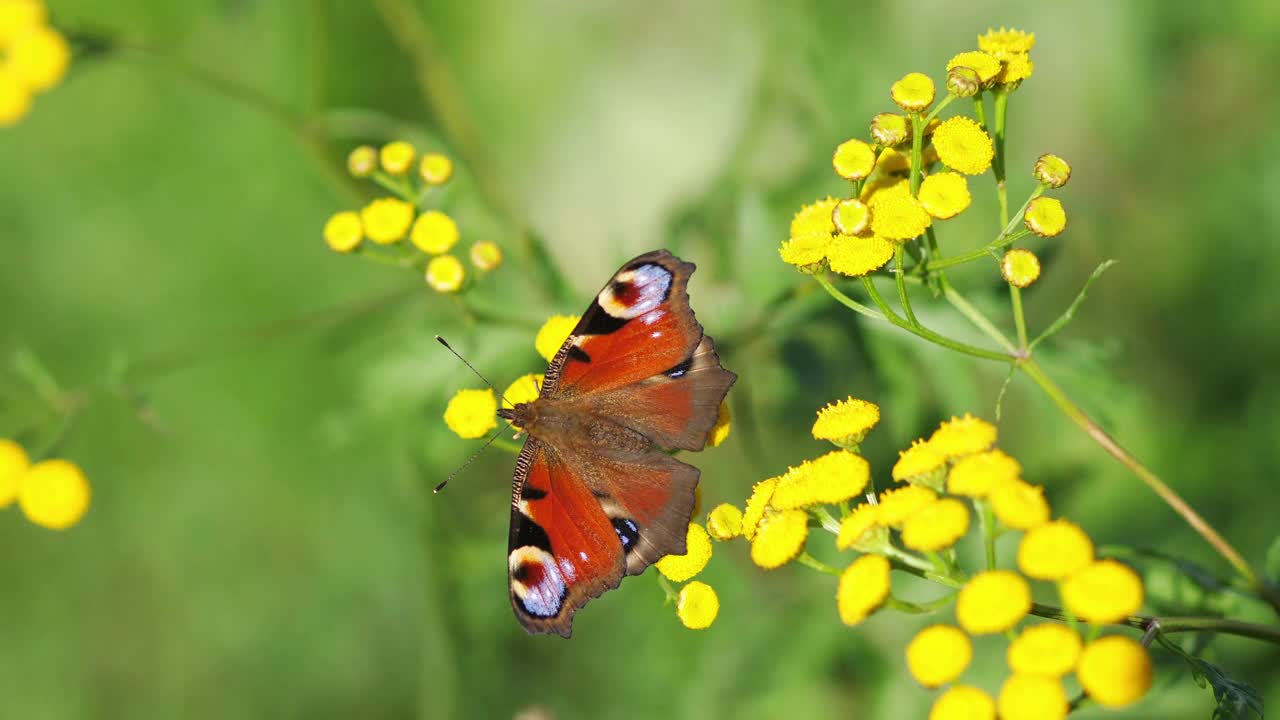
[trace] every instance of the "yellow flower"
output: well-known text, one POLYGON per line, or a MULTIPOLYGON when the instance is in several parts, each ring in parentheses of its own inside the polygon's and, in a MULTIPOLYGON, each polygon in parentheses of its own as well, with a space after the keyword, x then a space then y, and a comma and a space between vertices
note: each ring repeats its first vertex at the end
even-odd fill
MULTIPOLYGON (((878 179, 876 183, 883 182, 885 186, 896 185, 898 180, 905 180, 911 166, 910 155, 891 148, 884 148, 876 160, 876 168, 883 177, 878 179)), ((876 188, 869 186, 864 188, 864 198, 869 198, 876 188)))
POLYGON ((360 244, 363 236, 363 229, 359 214, 352 211, 345 211, 334 214, 326 223, 323 232, 324 239, 329 247, 335 251, 345 253, 352 251, 360 244))
POLYGON ((515 379, 502 393, 502 408, 513 409, 515 405, 534 401, 539 395, 544 378, 544 374, 530 373, 515 379))
POLYGON ((888 147, 902 144, 911 138, 911 128, 908 117, 891 113, 880 113, 873 117, 870 126, 870 135, 878 143, 883 146, 888 147))
POLYGON ((968 532, 970 517, 967 507, 960 501, 953 498, 945 498, 926 506, 908 517, 904 523, 901 534, 904 545, 917 551, 936 551, 951 547, 968 532))
POLYGON ((971 68, 964 66, 956 66, 948 69, 946 84, 949 93, 961 98, 967 98, 975 96, 981 89, 982 83, 978 73, 971 68))
POLYGON ((948 458, 955 458, 986 450, 993 445, 997 437, 996 427, 981 419, 973 417, 967 413, 962 417, 943 422, 930 438, 929 442, 935 450, 948 458))
POLYGON ((838 203, 833 213, 833 222, 839 234, 847 236, 861 234, 865 232, 870 222, 870 210, 867 205, 857 198, 849 198, 838 203))
POLYGON ((17 36, 29 30, 44 25, 47 21, 47 11, 44 3, 39 0, 0 0, 0 49, 7 47, 17 36))
POLYGON ((892 476, 895 481, 921 484, 936 489, 938 476, 946 467, 946 457, 935 450, 928 442, 916 439, 908 450, 899 451, 899 458, 892 470, 892 476))
POLYGON ((1017 530, 1029 530, 1048 521, 1049 517, 1049 506, 1043 495, 1043 489, 1039 486, 1032 485, 1021 480, 1014 480, 995 487, 989 495, 995 515, 1006 527, 1017 530))
POLYGON ((982 85, 990 84, 996 77, 1002 68, 998 59, 992 55, 981 51, 969 51, 955 55, 946 65, 948 72, 956 67, 968 67, 976 72, 982 85))
POLYGON ((759 524, 752 542, 751 557, 754 563, 763 569, 775 569, 795 559, 803 550, 808 534, 808 514, 802 510, 784 510, 779 512, 768 511, 759 524))
POLYGON ((60 459, 40 461, 31 466, 22 477, 18 500, 23 512, 30 521, 45 528, 56 530, 66 529, 77 523, 89 508, 91 492, 89 484, 82 470, 72 462, 60 459))
POLYGON ((928 214, 937 219, 948 219, 954 217, 968 208, 971 202, 971 197, 965 176, 951 172, 939 172, 926 177, 920 186, 918 198, 921 205, 928 214))
POLYGON ((865 179, 873 171, 876 160, 876 156, 873 148, 863 140, 852 139, 838 145, 833 156, 833 168, 838 176, 853 181, 865 179))
POLYGON ((849 396, 847 399, 830 403, 817 411, 817 418, 811 429, 812 436, 818 440, 825 440, 844 447, 857 446, 880 420, 880 409, 876 404, 849 396))
POLYGON ((1008 29, 1001 27, 999 31, 989 28, 985 35, 979 35, 977 39, 979 49, 1001 60, 1011 54, 1027 54, 1035 45, 1035 34, 1015 29, 1008 29))
POLYGON ((707 446, 712 447, 717 447, 721 444, 729 437, 731 430, 731 417, 729 408, 726 401, 722 401, 718 410, 717 419, 708 435, 707 446))
POLYGON ((932 224, 932 219, 918 200, 910 194, 909 187, 905 182, 897 186, 874 194, 868 204, 871 214, 871 230, 876 236, 893 241, 906 241, 921 235, 932 224))
POLYGON ((1055 198, 1045 197, 1039 197, 1032 201, 1028 206, 1024 214, 1024 225, 1035 234, 1044 237, 1052 237, 1058 235, 1065 229, 1067 221, 1065 211, 1060 201, 1055 198))
POLYGON ((1042 580, 1061 580, 1091 563, 1094 558, 1094 548, 1091 540, 1081 528, 1070 521, 1060 519, 1037 526, 1028 531, 1019 544, 1016 560, 1021 571, 1029 577, 1042 580))
POLYGON ((1119 622, 1139 611, 1143 605, 1144 594, 1141 578, 1128 566, 1113 560, 1104 559, 1095 562, 1075 572, 1061 583, 1060 590, 1065 607, 1076 616, 1091 623, 1100 624, 1119 622))
POLYGON ((366 236, 376 244, 390 244, 403 239, 413 221, 414 209, 412 205, 399 199, 388 197, 374 200, 363 208, 360 213, 366 236))
POLYGON ((816 269, 827 258, 828 250, 832 243, 832 237, 828 235, 811 234, 798 237, 793 237, 783 242, 779 249, 779 254, 783 262, 797 267, 803 270, 816 269))
POLYGON ((707 517, 707 530, 710 536, 719 541, 727 541, 742 534, 743 526, 743 513, 735 505, 723 503, 713 508, 707 517))
POLYGON ((686 552, 681 555, 667 555, 659 559, 655 564, 660 573, 673 582, 683 582, 692 578, 702 571, 710 561, 712 554, 712 544, 707 532, 700 524, 689 523, 686 539, 686 552))
POLYGON ((1001 262, 1001 271, 1005 280, 1012 285, 1019 288, 1027 288, 1036 281, 1040 275, 1041 269, 1040 263, 1035 254, 1028 250, 1020 248, 1008 250, 1001 262))
POLYGON ((541 327, 535 337, 535 347, 538 353, 549 362, 553 359, 570 335, 580 320, 580 316, 553 315, 541 327))
POLYGON ((839 236, 827 246, 827 255, 831 270, 846 276, 857 277, 865 275, 885 265, 894 256, 894 246, 892 242, 878 236, 866 237, 855 237, 839 236))
POLYGON ((441 255, 431 259, 427 266, 425 278, 429 286, 437 292, 446 293, 456 292, 462 285, 465 279, 465 269, 461 262, 455 257, 451 255, 441 255))
POLYGON ((1051 154, 1045 154, 1039 157, 1033 168, 1033 175, 1039 183, 1052 188, 1058 188, 1064 186, 1069 180, 1071 173, 1070 165, 1061 157, 1051 154))
POLYGON ((713 623, 718 614, 720 606, 718 597, 713 588, 706 584, 699 581, 694 581, 685 585, 681 590, 677 598, 676 607, 677 616, 685 627, 696 630, 705 629, 713 623))
POLYGON ((847 625, 857 625, 882 605, 889 594, 891 564, 884 556, 869 554, 858 557, 840 576, 837 591, 837 606, 840 618, 847 625))
POLYGON ((1059 679, 1033 675, 1014 674, 1005 681, 999 693, 997 701, 1000 720, 1061 720, 1067 716, 1069 706, 1064 689, 1059 679))
POLYGON ((378 153, 376 149, 366 144, 355 148, 349 154, 347 160, 347 168, 352 177, 363 178, 370 176, 377 167, 378 161, 378 153))
POLYGON ((1005 85, 1012 85, 1031 77, 1034 71, 1034 64, 1027 54, 1013 54, 1002 60, 1002 69, 996 79, 997 83, 1005 85))
POLYGON ((453 162, 448 156, 438 153, 426 153, 422 156, 419 166, 419 172, 420 176, 426 184, 436 186, 446 184, 453 175, 453 162))
POLYGON ((0 127, 7 127, 15 124, 24 117, 30 110, 32 99, 31 93, 19 76, 4 64, 0 64, 0 127))
POLYGON ((954 685, 947 690, 935 701, 927 720, 995 720, 995 703, 987 693, 976 687, 965 685, 954 685))
POLYGON ((935 96, 935 87, 933 81, 926 75, 916 72, 908 74, 894 83, 891 87, 891 96, 894 102, 906 112, 921 112, 929 107, 935 96))
POLYGON ((1027 615, 1031 607, 1031 597, 1030 588, 1026 580, 1016 573, 1004 570, 992 570, 975 574, 961 589, 956 606, 957 620, 964 629, 973 635, 1003 632, 1014 626, 1027 615))
POLYGON ((770 478, 756 484, 745 506, 742 523, 742 533, 744 538, 748 540, 754 539, 758 527, 765 514, 766 509, 779 482, 779 478, 770 478))
POLYGON ((802 206, 793 218, 790 225, 790 238, 796 238, 815 235, 831 237, 835 230, 832 214, 836 205, 840 201, 831 197, 802 206))
POLYGON ((989 168, 994 154, 994 148, 991 138, 975 121, 963 116, 955 116, 944 121, 933 134, 933 144, 942 163, 954 170, 970 175, 981 174, 989 168))
POLYGON ((859 505, 841 522, 836 543, 839 550, 847 550, 851 548, 865 552, 871 552, 887 543, 887 531, 878 519, 879 505, 865 503, 859 505))
POLYGON ((411 144, 405 141, 395 141, 382 146, 380 153, 380 160, 383 170, 394 176, 403 176, 408 172, 414 161, 416 150, 411 144))
POLYGON ((1045 623, 1026 628, 1010 643, 1006 655, 1008 665, 1014 673, 1059 678, 1074 670, 1082 648, 1082 642, 1078 633, 1064 625, 1056 623, 1045 623))
POLYGON ((881 493, 878 514, 878 519, 881 524, 887 527, 899 527, 914 513, 937 500, 937 493, 928 487, 917 485, 908 485, 898 488, 887 490, 881 493))
POLYGON ((6 438, 0 438, 0 509, 9 506, 17 498, 20 491, 22 478, 30 466, 30 461, 25 451, 18 443, 6 438))
POLYGON ((439 255, 449 251, 457 242, 459 238, 459 231, 456 223, 451 217, 444 213, 436 210, 430 210, 421 214, 413 224, 410 238, 414 245, 424 252, 433 255, 439 255))
POLYGON ((472 263, 479 271, 486 272, 496 269, 503 262, 503 254, 501 248, 496 243, 489 241, 478 241, 471 246, 469 254, 472 263))
POLYGON ((968 635, 952 625, 938 624, 922 629, 908 644, 905 651, 908 668, 914 678, 926 688, 934 688, 951 682, 960 677, 971 662, 973 653, 972 643, 968 635))
POLYGON ((65 38, 57 31, 48 27, 39 27, 25 32, 18 36, 9 48, 7 66, 22 79, 29 89, 35 92, 41 92, 49 89, 58 84, 64 77, 71 58, 70 48, 65 38))
POLYGON ((1019 479, 1022 469, 1016 460, 998 449, 968 455, 960 460, 950 470, 947 480, 947 491, 952 494, 984 499, 996 488, 1019 479))
POLYGON ((1122 707, 1137 701, 1151 688, 1153 674, 1151 661, 1146 649, 1138 642, 1126 636, 1105 636, 1090 643, 1083 651, 1076 672, 1081 685, 1089 696, 1101 705, 1108 707, 1122 707))
POLYGON ((481 437, 497 427, 496 415, 497 409, 497 402, 492 389, 477 390, 471 389, 460 390, 448 403, 443 417, 448 428, 464 439, 472 439, 481 437))
POLYGON ((863 491, 870 479, 870 465, 865 459, 847 450, 836 449, 812 461, 806 461, 796 468, 791 468, 781 477, 770 502, 771 506, 780 510, 796 509, 814 505, 836 503, 855 497, 863 491))

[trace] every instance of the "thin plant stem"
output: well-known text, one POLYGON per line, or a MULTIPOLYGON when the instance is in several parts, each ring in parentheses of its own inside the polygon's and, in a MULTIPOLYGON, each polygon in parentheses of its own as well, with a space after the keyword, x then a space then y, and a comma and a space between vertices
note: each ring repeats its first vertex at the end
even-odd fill
POLYGON ((1000 345, 1011 354, 1017 354, 1017 348, 995 325, 946 280, 945 275, 941 279, 943 283, 944 298, 975 326, 1000 345))
POLYGON ((996 184, 997 195, 1000 209, 1000 222, 1002 227, 1009 222, 1009 212, 1006 176, 1006 165, 1005 146, 1007 113, 1009 94, 1006 90, 997 90, 994 94, 994 154, 992 168, 996 184))
POLYGON ((1028 344, 1028 339, 1020 288, 1012 283, 1009 283, 1010 296, 1015 326, 1018 337, 1018 347, 1024 351, 1028 344))
POLYGON ((805 566, 827 575, 838 576, 843 572, 839 569, 828 565, 812 557, 806 552, 802 552, 797 558, 797 562, 805 566))
POLYGON ((980 526, 984 549, 986 567, 988 571, 996 569, 995 542, 997 538, 994 513, 990 501, 978 499, 974 501, 976 510, 980 520, 980 526))
POLYGON ((1010 362, 1016 358, 1007 354, 962 343, 940 335, 924 327, 911 325, 905 320, 896 315, 883 299, 870 277, 861 277, 865 289, 875 304, 879 307, 885 318, 895 325, 923 338, 954 351, 975 357, 1002 362, 1010 362))
POLYGON ((838 289, 822 274, 815 274, 813 277, 836 301, 854 311, 867 317, 878 320, 885 320, 885 317, 868 307, 854 300, 838 289))
POLYGON ((903 246, 898 244, 895 248, 895 285, 897 289, 900 304, 906 316, 907 322, 914 328, 920 328, 921 326, 913 311, 906 288, 905 275, 903 264, 903 246))
POLYGON ((934 258, 927 262, 924 269, 931 272, 993 256, 995 251, 1003 248, 1030 234, 1030 230, 1022 229, 1007 234, 1003 233, 990 243, 974 250, 960 255, 944 258, 934 258))
MULTIPOLYGON (((1256 624, 1214 617, 1168 617, 1135 615, 1107 625, 1136 628, 1148 633, 1154 629, 1157 633, 1169 634, 1183 632, 1212 632, 1256 639, 1280 645, 1280 627, 1256 624)), ((1063 608, 1033 602, 1031 614, 1049 619, 1066 621, 1071 617, 1063 608)))

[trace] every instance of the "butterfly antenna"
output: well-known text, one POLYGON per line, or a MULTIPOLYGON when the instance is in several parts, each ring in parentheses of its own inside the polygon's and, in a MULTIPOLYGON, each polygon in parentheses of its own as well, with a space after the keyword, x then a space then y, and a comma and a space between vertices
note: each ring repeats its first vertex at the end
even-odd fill
POLYGON ((456 357, 478 377, 497 393, 500 400, 507 405, 511 404, 497 389, 493 384, 489 381, 469 362, 455 350, 451 346, 443 337, 437 334, 434 338, 456 357))
POLYGON ((455 470, 443 481, 434 487, 433 493, 438 493, 442 491, 450 481, 464 470, 486 450, 503 432, 512 427, 511 423, 507 422, 505 427, 499 429, 488 439, 484 445, 475 452, 460 466, 455 470))

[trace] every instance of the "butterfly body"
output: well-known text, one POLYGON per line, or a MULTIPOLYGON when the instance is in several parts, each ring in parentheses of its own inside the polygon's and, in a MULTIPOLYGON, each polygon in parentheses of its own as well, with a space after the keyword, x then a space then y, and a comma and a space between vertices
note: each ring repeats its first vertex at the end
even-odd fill
POLYGON ((529 436, 518 459, 514 478, 508 562, 512 604, 518 619, 530 632, 554 632, 569 637, 574 612, 589 600, 618 585, 625 575, 638 574, 665 554, 682 554, 700 472, 666 452, 673 449, 700 450, 704 446, 722 401, 737 376, 721 367, 711 338, 704 335, 689 306, 686 285, 694 267, 664 250, 640 256, 623 266, 597 296, 552 361, 537 399, 499 412, 529 436))

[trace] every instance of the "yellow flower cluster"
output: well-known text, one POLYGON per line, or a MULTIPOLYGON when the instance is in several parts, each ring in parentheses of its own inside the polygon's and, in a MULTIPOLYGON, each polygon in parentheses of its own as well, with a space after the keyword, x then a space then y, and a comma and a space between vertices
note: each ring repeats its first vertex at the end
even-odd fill
POLYGON ((0 438, 0 509, 5 508, 17 501, 25 516, 33 523, 49 529, 60 530, 73 526, 84 516, 90 504, 91 490, 86 476, 76 464, 64 459, 49 459, 32 463, 23 447, 11 439, 0 438))
POLYGON ((48 12, 43 0, 0 0, 0 128, 14 125, 29 113, 36 95, 50 90, 62 81, 70 64, 72 53, 66 38, 57 30, 48 25, 48 12))
MULTIPOLYGON (((438 153, 419 154, 407 141, 393 141, 377 149, 371 146, 358 146, 348 155, 347 164, 350 174, 357 178, 370 178, 393 194, 373 200, 360 209, 339 212, 328 218, 322 235, 330 249, 340 253, 360 252, 376 260, 406 267, 422 268, 427 285, 439 293, 453 293, 463 288, 468 275, 462 261, 450 253, 461 237, 457 222, 449 215, 435 208, 418 213, 418 208, 430 195, 430 190, 447 182, 453 177, 453 162, 448 156, 438 153), (366 238, 370 243, 397 251, 395 255, 383 255, 362 246, 366 238), (414 178, 409 175, 416 162, 418 170, 414 178), (408 237, 410 247, 403 242, 408 237)), ((490 241, 478 241, 471 245, 468 255, 474 268, 483 274, 497 268, 503 261, 502 248, 490 241)))

